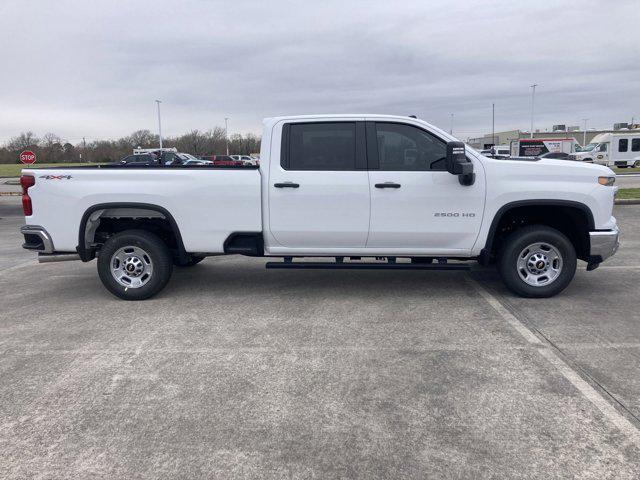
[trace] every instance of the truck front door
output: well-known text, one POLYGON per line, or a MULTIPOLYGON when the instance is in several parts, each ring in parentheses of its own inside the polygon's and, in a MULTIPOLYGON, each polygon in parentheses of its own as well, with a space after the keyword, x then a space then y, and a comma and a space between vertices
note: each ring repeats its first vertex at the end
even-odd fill
POLYGON ((467 254, 475 243, 481 224, 485 200, 485 184, 483 168, 475 158, 469 157, 473 162, 476 178, 474 184, 469 186, 461 185, 457 176, 445 171, 446 142, 418 126, 401 123, 381 122, 367 122, 366 130, 371 198, 371 219, 367 248, 378 250, 396 249, 399 256, 404 248, 409 253, 434 254, 467 254))
POLYGON ((278 245, 272 245, 271 249, 275 252, 278 248, 293 249, 302 254, 305 249, 339 249, 364 248, 369 228, 370 200, 368 175, 366 168, 364 121, 337 121, 309 122, 288 122, 275 129, 275 139, 281 129, 281 141, 272 145, 268 185, 268 198, 269 232, 278 245))

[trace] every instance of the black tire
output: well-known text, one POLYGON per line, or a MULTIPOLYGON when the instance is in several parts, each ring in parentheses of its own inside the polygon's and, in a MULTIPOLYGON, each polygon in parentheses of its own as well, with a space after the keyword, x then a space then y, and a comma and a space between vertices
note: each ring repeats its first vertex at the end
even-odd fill
POLYGON ((574 277, 577 264, 577 258, 574 246, 568 238, 558 230, 542 225, 534 225, 521 228, 507 237, 499 254, 498 263, 498 270, 503 281, 509 290, 523 297, 534 298, 544 298, 553 296, 564 290, 574 277), (524 280, 518 270, 518 258, 525 248, 538 242, 548 244, 557 250, 561 257, 562 263, 559 274, 550 283, 537 286, 530 285, 524 280))
POLYGON ((196 265, 202 261, 206 257, 196 256, 190 256, 188 260, 184 262, 180 262, 177 258, 174 262, 174 265, 180 267, 191 267, 196 265))
POLYGON ((162 290, 166 285, 171 277, 173 266, 171 253, 164 242, 155 234, 141 230, 127 230, 114 235, 107 240, 99 252, 97 264, 99 276, 104 286, 114 295, 125 300, 141 300, 148 299, 162 290), (112 273, 112 262, 116 261, 113 257, 119 250, 128 247, 142 249, 148 256, 149 262, 152 266, 152 270, 143 286, 135 288, 126 286, 118 282, 112 273))

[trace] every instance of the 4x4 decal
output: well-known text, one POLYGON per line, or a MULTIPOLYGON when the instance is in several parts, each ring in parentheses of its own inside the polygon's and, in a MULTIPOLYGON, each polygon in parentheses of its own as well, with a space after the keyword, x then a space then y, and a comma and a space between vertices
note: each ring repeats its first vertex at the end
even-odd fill
POLYGON ((55 180, 70 179, 73 177, 70 175, 43 175, 38 178, 43 178, 49 180, 55 180))

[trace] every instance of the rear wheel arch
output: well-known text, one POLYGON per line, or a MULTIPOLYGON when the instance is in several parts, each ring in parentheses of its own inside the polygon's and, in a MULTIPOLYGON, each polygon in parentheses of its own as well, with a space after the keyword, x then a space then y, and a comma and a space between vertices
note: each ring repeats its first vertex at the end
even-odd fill
POLYGON ((96 231, 99 229, 100 219, 114 219, 136 221, 140 224, 138 228, 145 229, 145 222, 152 218, 166 223, 167 228, 171 233, 177 257, 180 261, 188 261, 189 256, 185 249, 179 227, 171 213, 162 206, 151 204, 131 202, 111 202, 93 205, 86 210, 81 218, 78 235, 78 245, 76 249, 82 260, 86 262, 95 258, 95 250, 91 245, 95 238, 96 231))
POLYGON ((506 236, 519 228, 533 224, 544 225, 557 229, 571 240, 580 259, 586 260, 589 254, 589 231, 596 229, 593 214, 587 205, 579 202, 564 200, 533 199, 511 202, 503 205, 496 213, 492 221, 485 244, 480 257, 481 263, 488 264, 495 258, 501 242, 506 236))

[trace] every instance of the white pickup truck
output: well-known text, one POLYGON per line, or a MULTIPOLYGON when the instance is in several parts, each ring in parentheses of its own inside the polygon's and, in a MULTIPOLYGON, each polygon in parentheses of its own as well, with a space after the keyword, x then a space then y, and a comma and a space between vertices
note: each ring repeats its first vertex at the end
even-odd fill
POLYGON ((126 300, 146 299, 159 292, 169 281, 173 266, 193 266, 208 255, 237 254, 282 258, 268 263, 267 268, 309 268, 468 269, 470 260, 485 265, 496 263, 504 283, 519 296, 546 297, 564 290, 575 274, 577 259, 586 261, 591 271, 618 248, 618 227, 612 214, 615 176, 608 167, 557 160, 488 159, 433 125, 412 117, 372 115, 308 115, 265 119, 259 166, 221 167, 206 165, 143 165, 136 167, 106 166, 24 169, 21 178, 26 224, 22 229, 25 248, 38 251, 41 261, 66 259, 97 260, 98 273, 107 290, 126 300), (301 261, 299 257, 329 257, 321 261, 301 261))

